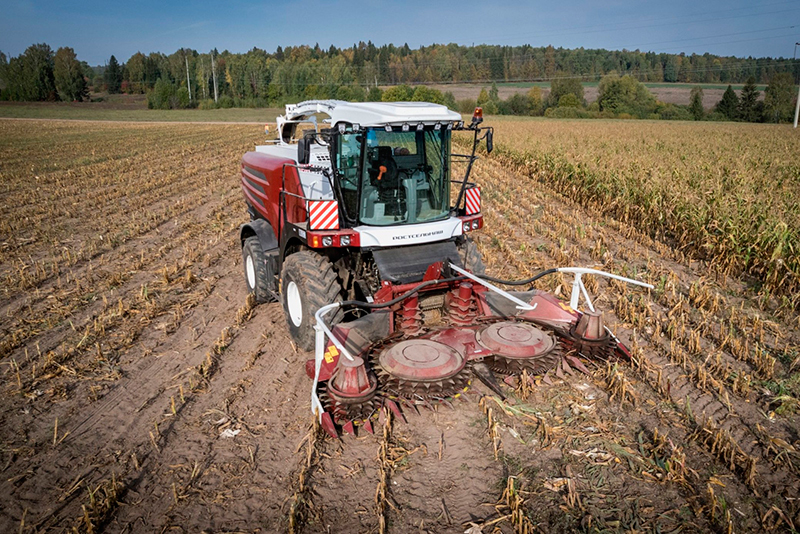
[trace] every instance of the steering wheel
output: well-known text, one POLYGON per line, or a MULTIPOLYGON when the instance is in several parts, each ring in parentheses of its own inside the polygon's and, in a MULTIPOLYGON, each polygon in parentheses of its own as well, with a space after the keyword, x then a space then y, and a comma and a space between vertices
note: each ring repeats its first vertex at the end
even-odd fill
POLYGON ((406 168, 402 168, 404 169, 398 169, 398 173, 401 174, 405 175, 405 177, 411 179, 417 171, 417 169, 411 168, 412 169, 406 168))

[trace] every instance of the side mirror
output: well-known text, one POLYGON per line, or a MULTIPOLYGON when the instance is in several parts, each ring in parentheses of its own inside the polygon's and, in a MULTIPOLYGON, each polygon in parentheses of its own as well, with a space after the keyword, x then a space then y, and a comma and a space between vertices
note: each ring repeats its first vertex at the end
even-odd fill
POLYGON ((489 129, 487 133, 486 140, 486 145, 487 153, 491 153, 493 149, 493 130, 489 129))
POLYGON ((304 165, 309 163, 310 155, 309 144, 309 140, 305 137, 298 140, 297 147, 298 154, 297 155, 297 160, 298 164, 304 165))

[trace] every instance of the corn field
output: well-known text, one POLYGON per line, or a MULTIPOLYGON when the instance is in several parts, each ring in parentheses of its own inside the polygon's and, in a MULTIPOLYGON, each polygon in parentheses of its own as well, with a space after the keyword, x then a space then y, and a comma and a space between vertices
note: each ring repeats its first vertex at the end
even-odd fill
POLYGON ((706 262, 716 274, 738 277, 743 275, 766 296, 774 296, 783 307, 796 311, 800 305, 800 139, 791 129, 764 125, 603 121, 503 121, 496 124, 498 146, 495 156, 584 206, 612 216, 617 220, 643 228, 652 237, 689 256, 706 262))

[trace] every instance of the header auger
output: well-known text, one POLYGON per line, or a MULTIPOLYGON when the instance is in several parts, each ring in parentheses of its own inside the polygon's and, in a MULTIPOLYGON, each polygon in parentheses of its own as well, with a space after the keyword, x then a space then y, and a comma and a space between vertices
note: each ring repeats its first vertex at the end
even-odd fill
POLYGON ((306 371, 313 380, 310 406, 329 434, 355 433, 358 426, 372 432, 372 422, 387 408, 402 418, 402 408, 448 404, 469 392, 475 377, 500 396, 504 395, 494 375, 542 374, 578 354, 594 359, 630 358, 628 351, 603 324, 602 314, 595 310, 581 279, 582 274, 595 274, 646 287, 644 283, 597 270, 574 267, 549 269, 525 281, 504 281, 485 275, 481 257, 468 234, 483 227, 480 188, 469 180, 478 145, 485 140, 487 152, 493 149, 493 129, 481 126, 483 118, 479 107, 469 124, 443 106, 425 103, 351 103, 332 100, 304 102, 286 107, 286 114, 278 119, 278 141, 247 153, 241 161, 242 186, 251 220, 240 229, 247 286, 258 302, 281 299, 291 336, 299 348, 314 351, 314 359, 307 362, 306 371), (575 275, 569 305, 543 291, 506 292, 497 285, 523 286, 556 271, 575 275), (470 132, 473 140, 470 154, 451 154, 452 131, 470 132), (452 160, 467 163, 463 179, 451 177, 452 160), (295 140, 299 123, 314 124, 295 140), (319 128, 317 114, 327 115, 327 128, 319 128), (587 311, 579 311, 579 298, 584 297, 587 311), (458 189, 451 205, 451 183, 458 189))

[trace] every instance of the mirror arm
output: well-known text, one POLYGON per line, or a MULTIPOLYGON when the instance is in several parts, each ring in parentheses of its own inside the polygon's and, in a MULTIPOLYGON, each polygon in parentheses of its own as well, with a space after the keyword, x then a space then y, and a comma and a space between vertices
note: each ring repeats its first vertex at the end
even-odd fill
POLYGON ((472 150, 462 183, 456 201, 454 208, 457 212, 464 197, 467 183, 470 175, 473 164, 476 159, 475 153, 480 140, 478 136, 481 128, 476 128, 474 131, 473 143, 472 150))

